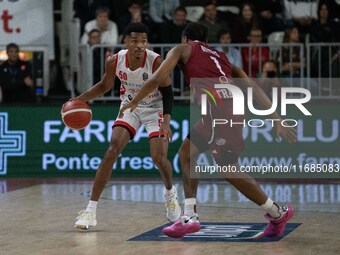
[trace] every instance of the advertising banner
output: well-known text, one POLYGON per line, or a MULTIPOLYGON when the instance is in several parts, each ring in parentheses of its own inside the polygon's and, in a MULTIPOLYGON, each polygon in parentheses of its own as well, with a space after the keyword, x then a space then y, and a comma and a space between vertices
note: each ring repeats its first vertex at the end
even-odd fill
MULTIPOLYGON (((85 177, 94 175, 109 144, 113 123, 118 111, 118 105, 106 106, 96 105, 92 106, 93 118, 89 126, 83 130, 77 131, 65 127, 60 118, 60 106, 0 107, 0 176, 81 176, 85 177)), ((295 118, 298 125, 296 126, 298 142, 293 144, 277 140, 270 123, 266 122, 260 127, 254 127, 244 126, 243 131, 243 136, 245 140, 245 149, 241 154, 239 161, 240 165, 250 168, 251 166, 282 167, 295 168, 297 175, 301 168, 307 175, 303 176, 313 178, 317 168, 328 169, 333 169, 333 177, 340 176, 338 169, 340 162, 340 154, 339 117, 337 105, 322 104, 324 105, 311 105, 307 108, 313 115, 307 117, 301 116, 298 110, 289 109, 289 118, 295 118)), ((148 136, 146 130, 142 127, 131 142, 127 146, 114 165, 113 176, 130 176, 151 177, 158 176, 158 171, 152 161, 150 154, 148 136)), ((181 176, 180 164, 177 152, 182 142, 189 132, 189 105, 177 105, 174 109, 171 124, 173 135, 173 141, 169 147, 169 159, 174 169, 174 175, 181 176)), ((204 162, 206 158, 200 156, 199 161, 204 162)), ((294 175, 284 176, 293 179, 294 175)), ((266 177, 263 173, 261 177, 266 177)), ((250 115, 247 119, 251 119, 250 115)))
POLYGON ((50 59, 54 59, 54 47, 53 12, 53 0, 4 0, 0 2, 0 45, 6 45, 12 42, 16 43, 20 46, 24 45, 37 46, 48 46, 50 55, 50 59))

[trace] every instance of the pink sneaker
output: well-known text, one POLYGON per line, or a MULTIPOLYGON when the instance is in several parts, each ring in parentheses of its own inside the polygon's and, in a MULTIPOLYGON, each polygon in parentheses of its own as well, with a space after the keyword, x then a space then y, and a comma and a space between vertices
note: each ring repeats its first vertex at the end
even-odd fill
POLYGON ((200 224, 198 214, 196 214, 196 213, 191 216, 182 215, 175 223, 163 229, 162 232, 166 235, 173 238, 181 238, 187 234, 198 232, 200 229, 200 224))
POLYGON ((285 212, 285 214, 282 218, 278 219, 273 219, 268 213, 264 216, 269 222, 264 231, 264 235, 268 237, 274 237, 282 235, 285 230, 285 227, 288 221, 292 218, 294 214, 294 210, 292 206, 291 205, 287 205, 287 208, 286 206, 282 207, 283 212, 285 212))

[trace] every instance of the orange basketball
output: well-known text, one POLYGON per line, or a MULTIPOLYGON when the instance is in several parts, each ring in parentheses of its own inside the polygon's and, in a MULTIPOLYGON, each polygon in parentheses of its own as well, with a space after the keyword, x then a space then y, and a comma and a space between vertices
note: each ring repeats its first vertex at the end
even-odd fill
POLYGON ((90 122, 92 118, 92 112, 90 107, 86 102, 79 100, 73 100, 66 102, 62 107, 61 111, 61 115, 63 123, 68 127, 74 130, 80 130, 85 128, 90 122))

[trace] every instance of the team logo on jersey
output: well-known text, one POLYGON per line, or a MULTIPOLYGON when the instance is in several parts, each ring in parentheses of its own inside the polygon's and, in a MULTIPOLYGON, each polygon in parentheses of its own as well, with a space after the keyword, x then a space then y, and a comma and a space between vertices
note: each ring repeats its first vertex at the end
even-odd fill
POLYGON ((143 81, 146 81, 148 79, 148 75, 145 71, 143 74, 143 81))
POLYGON ((217 107, 222 106, 223 108, 223 102, 227 102, 223 100, 234 98, 232 94, 229 90, 224 88, 221 89, 215 86, 217 85, 215 84, 222 85, 218 83, 221 82, 223 84, 228 81, 229 81, 229 79, 225 77, 225 78, 220 77, 219 80, 215 79, 202 79, 195 81, 194 80, 197 91, 199 90, 198 94, 199 94, 201 101, 201 115, 207 115, 209 111, 210 111, 212 107, 217 107), (209 109, 208 108, 208 102, 209 104, 209 109))
MULTIPOLYGON (((217 100, 222 106, 222 100, 221 96, 217 93, 216 89, 212 88, 208 86, 205 87, 207 88, 200 88, 201 91, 205 93, 202 93, 202 104, 203 102, 206 107, 207 99, 207 94, 210 97, 216 107, 217 105, 217 100)), ((206 110, 205 111, 206 113, 206 110)))

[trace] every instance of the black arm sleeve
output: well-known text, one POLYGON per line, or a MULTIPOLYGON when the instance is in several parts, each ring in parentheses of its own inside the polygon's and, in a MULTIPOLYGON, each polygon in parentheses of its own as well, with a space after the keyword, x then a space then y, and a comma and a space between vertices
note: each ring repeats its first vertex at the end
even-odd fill
POLYGON ((163 107, 163 114, 170 114, 170 116, 172 111, 174 100, 174 96, 172 88, 172 86, 171 84, 165 87, 159 87, 159 91, 160 91, 162 95, 163 107))

